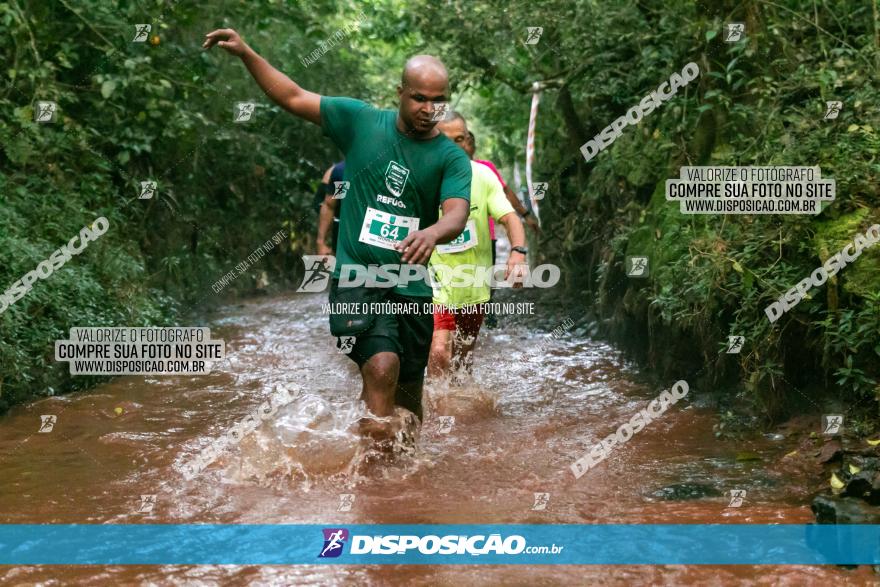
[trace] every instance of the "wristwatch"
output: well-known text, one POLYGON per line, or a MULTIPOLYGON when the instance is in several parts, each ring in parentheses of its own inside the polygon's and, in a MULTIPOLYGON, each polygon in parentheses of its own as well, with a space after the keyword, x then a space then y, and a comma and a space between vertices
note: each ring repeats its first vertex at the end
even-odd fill
POLYGON ((526 255, 528 254, 528 250, 526 247, 520 246, 515 246, 510 249, 513 251, 526 255))

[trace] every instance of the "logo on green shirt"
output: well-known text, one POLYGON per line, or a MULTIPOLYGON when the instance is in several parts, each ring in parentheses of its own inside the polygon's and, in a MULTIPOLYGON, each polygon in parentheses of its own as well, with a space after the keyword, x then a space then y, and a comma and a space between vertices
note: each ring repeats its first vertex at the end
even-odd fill
POLYGON ((406 182, 410 173, 408 169, 399 164, 394 161, 390 161, 385 173, 385 185, 392 194, 398 198, 402 196, 406 182))

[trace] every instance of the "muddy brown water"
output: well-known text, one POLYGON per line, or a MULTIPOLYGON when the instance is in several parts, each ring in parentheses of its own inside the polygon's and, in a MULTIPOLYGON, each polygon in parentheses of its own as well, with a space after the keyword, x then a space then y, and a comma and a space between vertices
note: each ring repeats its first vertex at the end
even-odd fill
MULTIPOLYGON (((363 468, 365 454, 345 428, 358 414, 359 381, 353 364, 337 351, 320 308, 325 296, 290 294, 227 306, 207 321, 214 337, 226 340, 227 360, 205 377, 122 377, 83 393, 40 400, 11 410, 0 422, 0 523, 305 523, 340 525, 358 523, 539 523, 810 523, 808 479, 775 466, 793 444, 758 436, 745 442, 717 440, 713 434, 714 412, 683 400, 579 480, 568 469, 575 459, 660 393, 613 348, 572 331, 538 349, 542 335, 569 316, 563 308, 536 304, 532 323, 502 318, 500 328, 483 331, 476 352, 473 380, 455 386, 428 384, 427 412, 415 455, 402 456, 394 465, 363 468), (181 464, 258 407, 279 383, 306 393, 191 480, 184 479, 181 464), (683 500, 663 499, 662 488, 672 486, 706 488, 704 496, 683 500), (746 489, 747 497, 741 508, 728 507, 730 489, 746 489), (37 434, 42 414, 58 415, 52 433, 37 434), (533 511, 535 492, 551 494, 545 511, 533 511), (142 495, 156 495, 152 513, 139 513, 142 495), (340 494, 354 494, 351 510, 339 512, 340 494), (762 460, 736 462, 737 452, 756 452, 762 460), (440 416, 455 416, 451 429, 440 427, 440 416)), ((877 584, 868 568, 737 566, 228 566, 44 566, 0 567, 0 585, 177 585, 578 585, 877 584)))

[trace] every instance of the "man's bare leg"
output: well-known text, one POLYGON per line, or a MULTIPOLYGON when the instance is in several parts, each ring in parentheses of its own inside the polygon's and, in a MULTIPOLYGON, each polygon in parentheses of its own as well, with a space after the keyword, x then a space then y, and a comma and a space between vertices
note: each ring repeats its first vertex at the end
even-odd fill
POLYGON ((452 353, 451 346, 451 331, 435 329, 433 333, 428 365, 428 375, 433 378, 440 377, 449 372, 452 353))
MULTIPOLYGON (((394 414, 394 404, 395 392, 397 388, 400 362, 397 354, 390 352, 379 352, 371 357, 361 368, 363 386, 361 398, 365 401, 368 409, 375 415, 379 417, 387 417, 394 414)), ((378 440, 384 440, 393 436, 393 431, 390 423, 384 423, 368 418, 362 418, 360 422, 360 431, 362 436, 369 437, 378 440)))

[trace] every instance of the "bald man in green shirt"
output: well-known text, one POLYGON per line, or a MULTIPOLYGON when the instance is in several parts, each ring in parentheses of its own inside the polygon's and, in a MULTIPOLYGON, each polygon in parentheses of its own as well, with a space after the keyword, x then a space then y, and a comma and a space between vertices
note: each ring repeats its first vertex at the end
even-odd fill
MULTIPOLYGON (((203 47, 209 49, 216 44, 242 60, 257 83, 271 99, 293 114, 320 126, 346 156, 345 181, 351 182, 341 214, 336 268, 330 294, 330 302, 368 303, 389 302, 431 304, 431 285, 420 279, 391 288, 339 287, 340 270, 345 264, 368 266, 401 264, 401 275, 409 264, 426 265, 436 245, 449 242, 463 232, 469 213, 471 166, 466 154, 436 129, 438 105, 449 100, 448 73, 440 60, 424 54, 407 60, 397 91, 400 103, 398 110, 379 110, 357 99, 327 97, 305 90, 262 58, 232 29, 219 29, 207 34, 203 47)), ((372 415, 384 418, 394 415, 394 404, 405 407, 420 417, 423 379, 433 332, 433 316, 429 313, 412 314, 388 314, 330 315, 330 325, 333 336, 355 336, 356 341, 349 355, 358 365, 363 379, 362 397, 372 415)), ((395 434, 388 420, 362 419, 361 434, 381 440, 395 434)))

